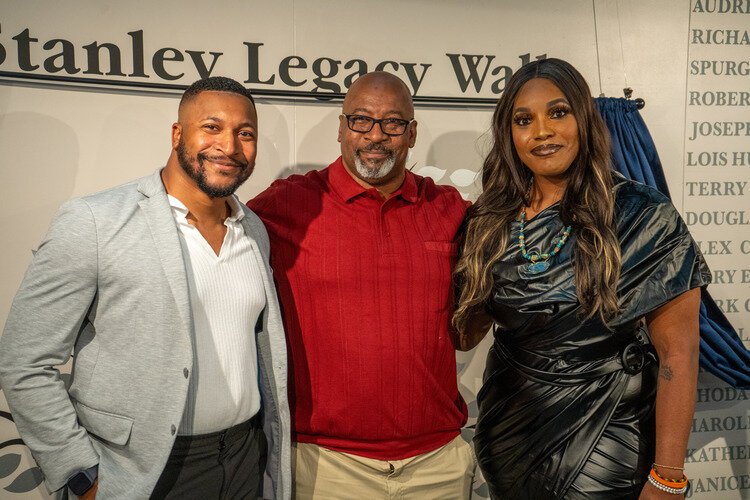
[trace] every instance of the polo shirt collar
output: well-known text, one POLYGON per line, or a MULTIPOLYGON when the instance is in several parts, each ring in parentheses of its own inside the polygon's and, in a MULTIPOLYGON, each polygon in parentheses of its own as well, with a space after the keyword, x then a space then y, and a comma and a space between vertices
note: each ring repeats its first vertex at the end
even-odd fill
MULTIPOLYGON (((345 167, 341 155, 329 168, 329 182, 331 186, 343 200, 347 202, 356 197, 375 188, 367 189, 359 184, 352 176, 345 167)), ((415 203, 418 198, 418 192, 415 174, 406 169, 404 181, 401 186, 394 192, 392 196, 399 196, 408 202, 415 203)))

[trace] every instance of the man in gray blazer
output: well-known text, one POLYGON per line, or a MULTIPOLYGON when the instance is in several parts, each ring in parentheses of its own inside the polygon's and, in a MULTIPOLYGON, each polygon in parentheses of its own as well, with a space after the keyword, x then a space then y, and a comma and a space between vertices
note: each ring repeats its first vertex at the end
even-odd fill
POLYGON ((237 81, 214 76, 194 83, 182 96, 177 123, 172 126, 172 149, 166 167, 143 179, 68 202, 60 210, 35 255, 12 305, 0 343, 0 380, 19 431, 45 475, 49 489, 89 498, 220 498, 290 498, 290 439, 286 379, 286 346, 269 262, 269 240, 263 224, 232 193, 252 172, 256 156, 257 116, 252 97, 237 81), (73 366, 68 388, 56 367, 67 362, 72 350, 73 366))

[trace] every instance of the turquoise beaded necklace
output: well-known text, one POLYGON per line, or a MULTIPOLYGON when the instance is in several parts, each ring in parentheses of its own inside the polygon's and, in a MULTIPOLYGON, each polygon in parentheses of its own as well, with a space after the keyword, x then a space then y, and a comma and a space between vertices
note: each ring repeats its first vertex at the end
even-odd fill
POLYGON ((520 213, 519 230, 519 245, 521 253, 525 259, 531 262, 527 267, 528 271, 533 274, 537 274, 546 271, 550 266, 550 259, 558 254, 567 241, 572 230, 572 226, 565 227, 561 236, 550 252, 540 254, 536 252, 529 253, 526 248, 525 241, 525 236, 524 232, 526 220, 526 212, 524 207, 520 213))

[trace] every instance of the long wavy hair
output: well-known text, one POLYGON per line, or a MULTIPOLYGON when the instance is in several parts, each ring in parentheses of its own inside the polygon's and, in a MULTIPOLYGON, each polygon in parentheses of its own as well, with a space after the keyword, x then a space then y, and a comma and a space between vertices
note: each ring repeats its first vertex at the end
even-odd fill
POLYGON ((560 204, 560 216, 564 225, 572 225, 575 238, 574 258, 575 280, 582 316, 587 320, 598 314, 605 322, 618 311, 617 288, 621 266, 621 254, 614 223, 614 199, 610 136, 605 124, 595 107, 589 88, 584 78, 572 65, 560 59, 548 58, 525 65, 512 76, 494 111, 492 126, 493 145, 483 165, 482 176, 483 192, 467 213, 462 236, 462 252, 453 275, 458 288, 457 305, 452 324, 464 341, 468 322, 483 309, 492 289, 491 267, 502 257, 509 243, 511 222, 518 217, 522 207, 529 205, 532 173, 521 161, 514 147, 511 131, 513 109, 518 93, 527 82, 536 78, 548 79, 561 90, 569 102, 578 126, 579 153, 566 172, 568 181, 560 204))

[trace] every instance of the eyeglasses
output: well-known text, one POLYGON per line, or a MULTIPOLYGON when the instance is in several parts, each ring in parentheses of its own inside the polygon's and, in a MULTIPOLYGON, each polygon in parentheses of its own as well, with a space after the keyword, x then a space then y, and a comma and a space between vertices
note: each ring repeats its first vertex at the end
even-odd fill
POLYGON ((389 136, 399 136, 404 134, 408 126, 413 120, 406 120, 395 118, 391 118, 375 119, 367 116, 359 115, 345 115, 349 129, 355 132, 362 133, 367 133, 371 131, 375 124, 379 124, 382 132, 389 136))

